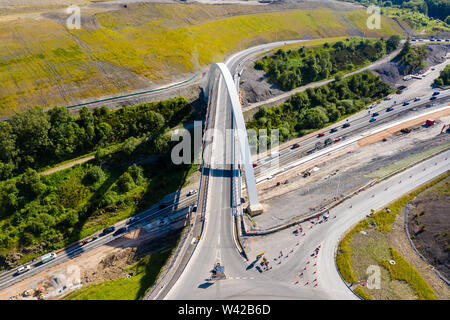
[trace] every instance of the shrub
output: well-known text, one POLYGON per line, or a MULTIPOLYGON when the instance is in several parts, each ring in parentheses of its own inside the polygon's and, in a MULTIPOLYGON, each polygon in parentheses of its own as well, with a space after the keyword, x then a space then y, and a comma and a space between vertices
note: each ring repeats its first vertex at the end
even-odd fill
POLYGON ((93 166, 86 174, 84 180, 87 184, 91 184, 95 183, 99 181, 104 178, 104 173, 101 167, 99 166, 93 166))

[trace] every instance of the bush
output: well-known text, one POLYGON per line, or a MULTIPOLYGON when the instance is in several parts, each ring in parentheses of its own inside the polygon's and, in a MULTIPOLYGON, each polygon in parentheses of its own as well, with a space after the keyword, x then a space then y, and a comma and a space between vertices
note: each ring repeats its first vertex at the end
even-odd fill
POLYGON ((131 175, 127 172, 126 172, 118 179, 117 184, 118 190, 123 193, 125 193, 131 190, 135 187, 135 184, 133 179, 131 175))
POLYGON ((127 171, 131 176, 133 180, 136 185, 140 185, 145 181, 144 172, 142 168, 143 167, 138 166, 135 164, 133 164, 133 165, 129 167, 127 171))
POLYGON ((101 167, 99 166, 94 166, 87 172, 84 178, 84 181, 88 184, 92 184, 97 182, 103 179, 104 175, 105 175, 101 167))
POLYGON ((18 182, 17 186, 20 192, 25 198, 30 199, 34 199, 45 191, 45 185, 41 181, 39 176, 35 170, 30 168, 26 170, 26 171, 18 182))

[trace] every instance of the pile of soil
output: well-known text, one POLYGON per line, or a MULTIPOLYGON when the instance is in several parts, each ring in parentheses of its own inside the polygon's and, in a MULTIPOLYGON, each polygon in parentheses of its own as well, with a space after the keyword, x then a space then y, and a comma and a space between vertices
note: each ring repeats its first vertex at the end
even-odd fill
POLYGON ((450 176, 432 188, 428 189, 408 204, 410 207, 408 214, 408 229, 413 242, 416 247, 427 260, 431 264, 436 267, 443 276, 450 280, 450 216, 448 213, 448 206, 450 199, 450 176))

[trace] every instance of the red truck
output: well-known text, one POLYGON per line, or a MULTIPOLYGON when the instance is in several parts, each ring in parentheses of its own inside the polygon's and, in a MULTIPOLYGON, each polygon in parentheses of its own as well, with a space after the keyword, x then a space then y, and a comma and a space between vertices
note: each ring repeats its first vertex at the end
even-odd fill
POLYGON ((435 121, 430 119, 428 119, 427 121, 426 119, 426 124, 427 126, 431 126, 435 124, 435 121))

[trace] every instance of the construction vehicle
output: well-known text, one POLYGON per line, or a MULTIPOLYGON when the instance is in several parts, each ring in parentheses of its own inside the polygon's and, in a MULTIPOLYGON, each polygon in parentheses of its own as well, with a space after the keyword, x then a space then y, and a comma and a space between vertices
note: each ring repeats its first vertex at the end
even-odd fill
POLYGON ((446 132, 446 133, 450 133, 450 124, 445 124, 442 128, 441 133, 446 132))
POLYGON ((435 121, 430 119, 426 120, 426 123, 425 123, 427 126, 431 126, 435 124, 435 121))
POLYGON ((226 277, 224 271, 224 266, 221 266, 219 262, 216 263, 216 264, 210 272, 211 272, 211 280, 218 280, 225 279, 226 277))

